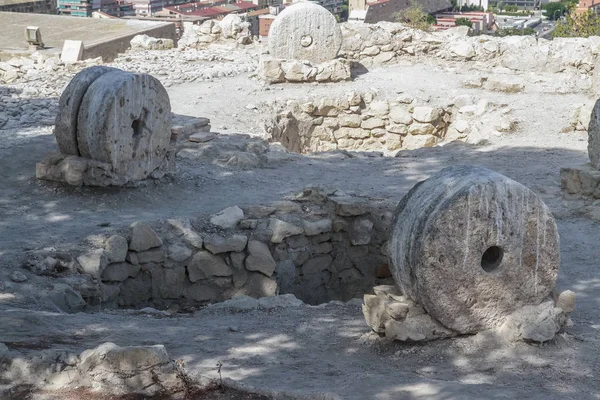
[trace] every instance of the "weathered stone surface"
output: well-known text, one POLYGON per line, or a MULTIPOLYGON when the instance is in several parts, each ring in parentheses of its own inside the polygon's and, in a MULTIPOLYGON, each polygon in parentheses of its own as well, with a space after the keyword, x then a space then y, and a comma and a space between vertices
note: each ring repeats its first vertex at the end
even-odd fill
POLYGON ((228 229, 235 228, 240 220, 244 219, 244 214, 243 210, 236 206, 232 206, 225 209, 214 215, 210 218, 210 222, 214 225, 218 226, 224 229, 228 229))
POLYGON ((366 245, 370 243, 373 227, 373 222, 366 218, 359 218, 354 220, 350 227, 349 232, 349 237, 352 244, 356 246, 362 245, 366 245))
POLYGON ((199 281, 184 289, 183 296, 187 299, 205 303, 215 301, 219 297, 220 293, 218 288, 204 284, 199 281))
POLYGON ((554 306, 553 301, 547 301, 537 305, 527 305, 517 310, 507 317, 498 330, 506 339, 521 340, 526 340, 538 342, 545 342, 553 339, 555 335, 565 323, 567 318, 565 311, 560 308, 554 306))
POLYGON ((221 257, 212 254, 206 251, 199 251, 194 256, 187 268, 190 281, 195 282, 201 279, 206 279, 212 277, 220 277, 231 276, 233 272, 231 268, 225 262, 221 257))
POLYGON ((164 38, 157 38, 151 37, 147 35, 137 35, 130 41, 131 49, 154 50, 163 50, 170 49, 174 47, 174 43, 172 39, 164 38))
POLYGON ((566 313, 570 313, 575 311, 575 306, 576 296, 574 292, 570 290, 562 291, 558 296, 556 303, 556 307, 560 308, 566 313))
POLYGON ((341 216, 357 216, 362 215, 366 213, 366 208, 363 200, 361 199, 350 197, 333 197, 329 199, 335 204, 336 208, 336 213, 341 216))
POLYGON ((329 218, 316 221, 303 221, 304 234, 307 236, 315 236, 323 233, 327 233, 332 231, 332 222, 329 218))
POLYGON ((13 271, 10 275, 10 279, 14 282, 21 283, 27 281, 27 276, 21 272, 19 271, 13 271))
POLYGON ((59 149, 63 154, 80 156, 77 135, 77 123, 81 102, 90 85, 99 77, 107 72, 118 71, 117 69, 103 66, 92 66, 81 71, 73 77, 61 95, 59 102, 59 111, 56 117, 56 123, 54 131, 59 149))
POLYGON ((268 44, 270 54, 275 58, 293 60, 306 60, 317 63, 329 61, 335 58, 341 46, 342 38, 341 31, 333 15, 323 7, 313 3, 299 2, 288 7, 278 15, 270 27, 268 44))
POLYGON ((235 234, 230 237, 226 238, 216 235, 211 235, 206 237, 204 241, 204 245, 208 251, 209 251, 213 254, 219 254, 227 252, 239 252, 243 251, 246 246, 248 239, 245 235, 235 234))
POLYGON ((438 120, 440 116, 440 110, 437 108, 427 107, 422 106, 418 107, 415 107, 412 116, 416 121, 423 123, 430 123, 434 122, 438 120))
POLYGON ((245 285, 240 289, 237 292, 238 295, 245 295, 256 298, 260 298, 265 297, 272 296, 276 295, 277 289, 277 284, 275 280, 257 272, 250 272, 247 280, 245 285))
POLYGON ((152 279, 150 273, 141 273, 135 278, 128 278, 121 284, 118 302, 119 306, 128 306, 139 307, 147 302, 152 296, 152 279))
POLYGON ((136 276, 140 269, 140 265, 135 265, 125 262, 120 262, 118 263, 109 264, 103 271, 101 275, 102 282, 103 281, 121 282, 130 277, 133 278, 136 276))
POLYGON ((593 108, 588 128, 588 154, 590 161, 592 165, 595 169, 600 169, 600 100, 597 100, 593 108))
POLYGON ((245 261, 246 270, 260 272, 268 276, 272 276, 275 270, 276 264, 267 245, 259 241, 248 241, 248 252, 249 254, 245 261))
POLYGON ((276 218, 271 218, 269 225, 269 229, 272 231, 271 243, 280 243, 286 238, 294 235, 298 235, 304 232, 303 228, 294 225, 276 218))
POLYGON ((413 119, 411 113, 405 108, 401 106, 396 106, 391 108, 389 116, 392 121, 398 124, 409 125, 412 123, 413 119))
POLYGON ((185 288, 187 285, 186 268, 182 266, 176 266, 172 268, 164 268, 161 266, 154 266, 150 271, 152 278, 152 295, 153 299, 177 299, 181 297, 185 288))
POLYGON ((226 39, 229 38, 236 39, 239 31, 240 31, 240 26, 243 22, 242 18, 238 15, 234 14, 227 14, 219 23, 221 29, 222 37, 226 39))
POLYGON ((405 341, 409 340, 414 341, 425 341, 456 336, 456 333, 446 328, 427 314, 423 314, 412 318, 408 318, 402 321, 398 321, 391 319, 385 323, 385 337, 394 340, 405 341))
POLYGON ((175 244, 169 247, 168 252, 168 257, 172 260, 178 262, 182 262, 189 258, 192 254, 192 250, 184 246, 183 246, 175 244))
POLYGON ((168 94, 160 82, 154 77, 144 74, 133 74, 122 71, 111 71, 101 75, 90 85, 82 99, 77 120, 77 143, 81 156, 98 161, 110 164, 114 172, 131 180, 140 180, 146 178, 163 163, 170 147, 171 129, 171 108, 168 94))
POLYGON ((141 264, 150 263, 160 263, 166 260, 167 256, 163 248, 157 248, 141 252, 136 254, 138 262, 141 264))
POLYGON ((96 277, 100 277, 104 269, 108 264, 109 262, 107 254, 103 249, 98 249, 91 252, 82 255, 76 258, 81 267, 84 273, 86 273, 96 277))
POLYGON ((129 249, 136 252, 142 252, 162 245, 162 241, 150 226, 150 225, 142 221, 138 221, 131 224, 132 236, 129 245, 129 249))
POLYGON ((536 194, 522 185, 488 169, 466 166, 449 167, 414 187, 401 201, 396 211, 390 248, 393 278, 400 286, 403 293, 424 307, 431 316, 447 327, 462 334, 489 328, 523 305, 540 303, 554 287, 560 262, 557 227, 548 209, 536 194))
POLYGON ((588 164, 582 166, 579 168, 561 168, 560 172, 561 182, 561 188, 569 194, 575 194, 589 197, 600 198, 600 171, 588 164))
POLYGON ((105 245, 105 249, 108 258, 110 262, 121 262, 125 261, 128 249, 128 244, 126 238, 120 235, 112 235, 107 241, 105 245))
POLYGON ((402 138, 402 148, 407 150, 411 150, 426 147, 430 147, 434 146, 437 142, 437 138, 435 136, 428 134, 418 134, 416 135, 407 135, 402 138))

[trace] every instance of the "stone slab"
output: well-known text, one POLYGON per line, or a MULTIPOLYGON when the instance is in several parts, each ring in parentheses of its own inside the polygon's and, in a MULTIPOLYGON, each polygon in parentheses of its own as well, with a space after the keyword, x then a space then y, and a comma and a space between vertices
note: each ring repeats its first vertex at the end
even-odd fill
POLYGON ((71 63, 76 62, 82 60, 83 56, 84 46, 83 41, 77 40, 65 40, 61 54, 61 60, 66 63, 71 63))

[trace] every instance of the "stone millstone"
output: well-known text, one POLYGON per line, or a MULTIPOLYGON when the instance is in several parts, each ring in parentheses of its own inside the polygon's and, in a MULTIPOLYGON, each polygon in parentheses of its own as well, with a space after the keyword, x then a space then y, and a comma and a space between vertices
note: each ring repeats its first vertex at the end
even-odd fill
POLYGON ((121 71, 114 71, 102 75, 90 85, 81 103, 78 120, 78 145, 81 156, 111 164, 115 172, 134 180, 147 178, 163 161, 169 148, 171 132, 171 107, 167 92, 157 79, 147 74, 133 74, 121 71))
POLYGON ((555 221, 549 210, 536 194, 524 186, 502 175, 483 168, 467 166, 453 166, 445 169, 414 187, 401 201, 396 212, 391 240, 392 274, 405 295, 422 305, 428 313, 446 327, 460 333, 471 333, 496 326, 508 315, 522 306, 540 304, 554 288, 560 263, 559 238, 555 221))
POLYGON ((301 2, 288 7, 278 15, 270 28, 268 37, 270 55, 278 59, 288 59, 305 60, 315 63, 320 63, 332 60, 336 57, 341 46, 342 40, 341 30, 334 16, 322 6, 307 2, 301 2))
POLYGON ((600 169, 600 99, 595 104, 591 115, 590 122, 588 128, 588 153, 590 161, 592 165, 595 169, 600 169))
POLYGON ((61 153, 68 155, 80 155, 77 140, 77 122, 80 105, 83 98, 90 85, 99 77, 107 72, 118 71, 117 69, 103 66, 94 66, 85 69, 76 74, 67 86, 61 95, 59 102, 59 111, 57 115, 54 132, 61 153))

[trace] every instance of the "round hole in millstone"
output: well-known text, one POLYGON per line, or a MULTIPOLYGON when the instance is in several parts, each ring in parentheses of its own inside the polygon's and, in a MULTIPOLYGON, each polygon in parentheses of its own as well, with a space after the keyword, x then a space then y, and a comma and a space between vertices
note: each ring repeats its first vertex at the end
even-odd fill
POLYGON ((307 47, 311 45, 313 42, 313 40, 311 36, 309 35, 304 35, 301 39, 301 41, 300 42, 303 47, 307 47))
POLYGON ((171 128, 171 107, 167 92, 157 79, 147 74, 134 74, 122 71, 105 73, 89 87, 81 103, 78 121, 78 145, 82 156, 112 165, 113 172, 132 181, 144 179, 163 163, 170 146, 171 128))
POLYGON ((466 334, 496 327, 498 323, 523 305, 538 304, 544 300, 555 286, 560 260, 558 231, 553 217, 548 208, 533 191, 507 177, 484 168, 469 166, 453 166, 444 169, 411 189, 398 205, 390 242, 393 277, 405 295, 422 305, 429 314, 446 327, 459 333, 466 334))
POLYGON ((481 261, 481 266, 484 271, 488 272, 492 272, 498 268, 502 262, 504 252, 502 248, 498 246, 491 246, 486 249, 482 256, 481 261))

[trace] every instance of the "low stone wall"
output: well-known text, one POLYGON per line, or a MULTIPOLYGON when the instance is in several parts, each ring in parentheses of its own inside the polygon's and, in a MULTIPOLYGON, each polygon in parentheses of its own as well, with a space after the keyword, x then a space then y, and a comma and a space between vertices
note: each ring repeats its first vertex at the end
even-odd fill
POLYGON ((295 82, 337 82, 351 79, 351 63, 338 59, 319 64, 313 64, 307 61, 287 60, 267 58, 262 58, 259 63, 258 74, 260 78, 270 83, 295 82))
POLYGON ((593 74, 600 55, 600 37, 580 38, 558 38, 553 40, 537 39, 533 36, 518 36, 496 37, 484 35, 469 37, 467 27, 460 27, 441 32, 430 33, 412 29, 398 23, 381 22, 376 24, 361 24, 345 23, 341 25, 343 37, 341 56, 349 60, 360 62, 363 66, 368 68, 395 62, 401 59, 419 56, 431 57, 454 61, 469 62, 473 64, 484 62, 486 69, 502 67, 512 71, 533 71, 556 72, 572 71, 583 74, 593 74))
POLYGON ((349 300, 371 291, 374 285, 392 283, 384 246, 389 234, 394 203, 349 196, 335 190, 308 188, 287 200, 265 205, 228 208, 208 219, 183 218, 156 222, 151 225, 140 221, 100 241, 93 248, 78 256, 75 252, 57 251, 37 254, 28 261, 27 268, 38 274, 50 275, 66 271, 79 271, 70 281, 77 283, 56 294, 56 305, 68 311, 78 311, 86 306, 117 307, 144 307, 195 306, 225 300, 242 294, 258 298, 283 293, 292 293, 307 303, 316 304, 333 300, 349 300))
POLYGON ((393 154, 399 150, 409 150, 424 147, 431 147, 443 141, 463 140, 472 143, 479 143, 488 139, 492 135, 500 135, 515 128, 517 122, 509 117, 510 109, 504 105, 495 105, 483 99, 477 101, 468 95, 459 96, 442 105, 421 105, 419 101, 409 96, 403 96, 392 100, 377 99, 373 93, 364 93, 350 92, 345 97, 312 99, 291 102, 280 110, 275 117, 265 125, 271 141, 280 142, 287 150, 302 153, 339 150, 381 151, 387 154, 393 154))

